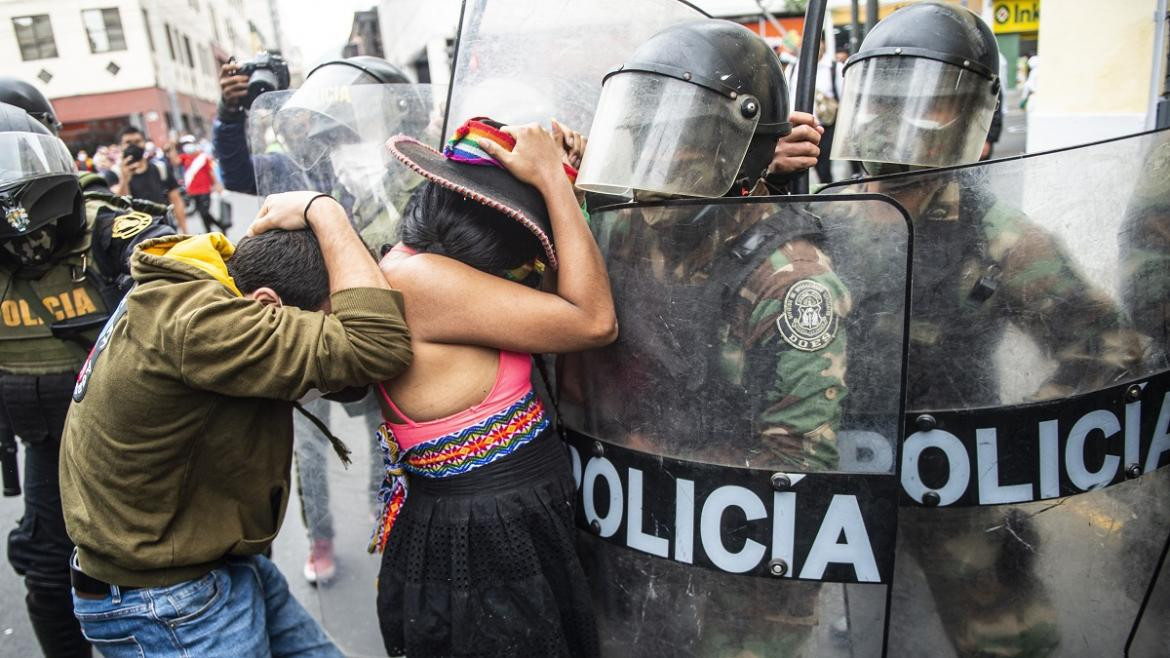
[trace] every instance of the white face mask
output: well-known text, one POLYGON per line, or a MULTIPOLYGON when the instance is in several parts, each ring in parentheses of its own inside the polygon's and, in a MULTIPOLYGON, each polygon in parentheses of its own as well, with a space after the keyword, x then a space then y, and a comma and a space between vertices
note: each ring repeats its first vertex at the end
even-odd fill
POLYGON ((337 148, 331 155, 333 168, 339 182, 354 196, 359 198, 379 196, 384 194, 386 163, 382 149, 372 145, 362 144, 337 148))
POLYGON ((182 149, 184 153, 189 154, 196 152, 197 149, 195 145, 190 143, 182 145, 182 149))

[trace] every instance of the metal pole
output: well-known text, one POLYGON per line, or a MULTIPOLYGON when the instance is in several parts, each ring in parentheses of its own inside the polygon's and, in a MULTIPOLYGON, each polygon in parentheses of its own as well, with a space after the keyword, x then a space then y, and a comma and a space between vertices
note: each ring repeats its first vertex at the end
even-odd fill
POLYGON ((858 51, 862 38, 860 20, 859 0, 851 0, 851 24, 850 47, 850 56, 858 51))
POLYGON ((868 34, 879 21, 879 4, 878 0, 867 0, 867 16, 866 33, 868 34))
MULTIPOLYGON (((811 113, 813 108, 819 48, 827 6, 827 0, 810 0, 807 6, 803 29, 800 57, 798 63, 795 102, 795 111, 811 113)), ((795 192, 799 194, 807 194, 809 189, 808 171, 804 171, 793 183, 795 192)))

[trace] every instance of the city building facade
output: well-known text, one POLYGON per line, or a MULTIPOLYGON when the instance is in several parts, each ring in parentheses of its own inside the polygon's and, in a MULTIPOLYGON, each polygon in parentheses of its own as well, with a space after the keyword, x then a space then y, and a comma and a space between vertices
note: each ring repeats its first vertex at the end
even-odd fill
POLYGON ((32 82, 50 98, 64 127, 62 137, 73 149, 116 141, 118 132, 130 123, 144 130, 149 139, 161 144, 182 133, 208 134, 219 94, 218 67, 231 56, 246 59, 267 43, 257 24, 271 25, 269 0, 254 0, 249 8, 240 0, 0 0, 0 57, 5 63, 5 73, 32 82), (248 20, 247 8, 257 13, 257 21, 248 20))

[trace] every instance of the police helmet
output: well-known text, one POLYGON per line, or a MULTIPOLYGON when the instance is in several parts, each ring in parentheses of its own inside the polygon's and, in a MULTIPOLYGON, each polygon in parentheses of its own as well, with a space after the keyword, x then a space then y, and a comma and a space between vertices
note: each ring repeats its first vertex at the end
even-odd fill
POLYGON ((59 121, 51 104, 45 96, 34 86, 22 80, 8 76, 0 76, 0 103, 4 103, 18 107, 44 125, 54 136, 58 135, 62 125, 59 121))
POLYGON ((872 173, 977 162, 995 112, 1001 83, 998 77, 998 49, 992 30, 979 17, 962 7, 934 2, 924 2, 899 9, 874 27, 857 52, 844 64, 844 86, 832 149, 835 158, 862 161, 872 173))
POLYGON ((705 19, 681 23, 664 29, 642 44, 621 67, 605 76, 602 93, 589 135, 590 139, 577 184, 584 189, 600 193, 628 195, 636 191, 668 196, 716 197, 750 188, 765 172, 773 157, 776 141, 790 132, 787 83, 776 55, 760 37, 738 23, 719 19, 705 19))
POLYGON ((53 237, 57 244, 80 236, 84 232, 85 222, 81 190, 70 153, 63 143, 40 122, 19 107, 0 102, 0 214, 4 215, 0 227, 0 241, 8 242, 24 238, 45 229, 52 229, 53 237))
POLYGON ((301 167, 307 169, 317 164, 333 148, 340 144, 359 142, 359 132, 350 88, 359 85, 407 84, 409 80, 402 70, 384 59, 372 56, 356 56, 322 63, 310 71, 305 81, 279 110, 274 126, 277 133, 288 148, 288 155, 301 167))

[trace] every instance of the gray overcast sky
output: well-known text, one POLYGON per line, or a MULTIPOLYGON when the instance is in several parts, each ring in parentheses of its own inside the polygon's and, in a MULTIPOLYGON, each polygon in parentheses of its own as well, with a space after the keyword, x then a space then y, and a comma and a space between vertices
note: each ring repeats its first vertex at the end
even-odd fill
POLYGON ((306 70, 325 59, 338 56, 349 35, 354 11, 367 10, 377 5, 377 0, 279 0, 278 5, 285 44, 300 48, 306 70))

